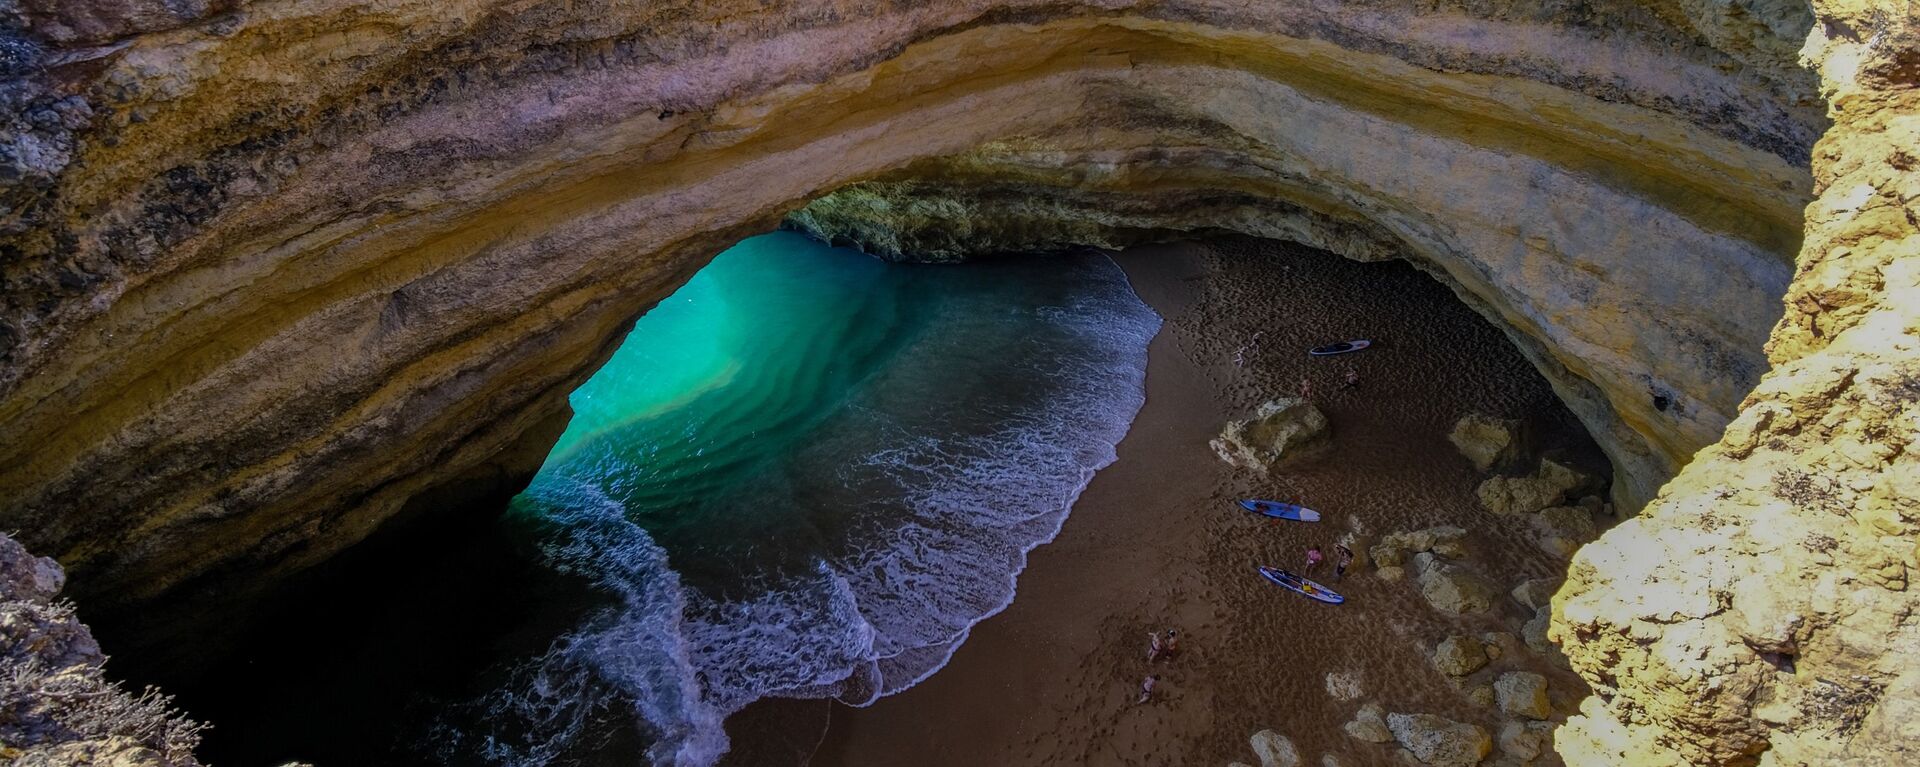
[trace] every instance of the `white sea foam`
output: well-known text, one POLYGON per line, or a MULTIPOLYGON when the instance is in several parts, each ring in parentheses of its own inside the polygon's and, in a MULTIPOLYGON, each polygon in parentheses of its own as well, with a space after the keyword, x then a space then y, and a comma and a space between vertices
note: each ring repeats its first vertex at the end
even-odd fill
POLYGON ((1132 295, 1117 267, 1105 259, 1073 259, 1081 288, 1062 305, 1045 307, 1011 320, 961 300, 944 308, 926 339, 905 350, 798 459, 802 465, 887 509, 849 530, 846 551, 819 560, 811 572, 785 576, 747 597, 716 600, 684 587, 659 545, 589 482, 537 484, 538 500, 566 530, 547 550, 554 567, 590 577, 618 600, 515 671, 507 684, 477 703, 488 724, 442 733, 448 755, 522 767, 541 767, 609 728, 632 727, 645 735, 652 764, 695 767, 713 764, 726 749, 725 716, 764 696, 829 697, 861 706, 910 687, 942 668, 975 624, 1010 606, 1029 551, 1056 537, 1072 504, 1098 470, 1116 460, 1115 448, 1144 401, 1145 350, 1161 321, 1132 295), (1023 336, 1044 335, 1056 342, 1051 349, 1009 350, 1001 362, 1022 368, 994 373, 1039 382, 1040 398, 989 397, 950 413, 927 407, 972 336, 996 331, 967 323, 1028 323, 1005 334, 1013 345, 1023 336))

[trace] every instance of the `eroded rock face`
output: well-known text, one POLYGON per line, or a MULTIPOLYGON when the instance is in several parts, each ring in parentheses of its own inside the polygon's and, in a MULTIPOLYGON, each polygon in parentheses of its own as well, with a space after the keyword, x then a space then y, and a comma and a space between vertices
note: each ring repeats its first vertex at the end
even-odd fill
POLYGON ((1330 444, 1329 423, 1324 414, 1309 401, 1298 398, 1282 398, 1261 404, 1250 419, 1230 422, 1223 428, 1221 435, 1210 442, 1210 446, 1222 460, 1232 465, 1264 472, 1324 451, 1330 444))
POLYGON ((794 224, 884 251, 1060 245, 1219 229, 1304 240, 1358 258, 1412 257, 1507 329, 1609 446, 1627 498, 1643 499, 1694 450, 1712 440, 1765 364, 1757 349, 1778 312, 1808 186, 1804 159, 1823 125, 1810 78, 1791 59, 1804 13, 1772 8, 1762 29, 1690 3, 1651 15, 1637 2, 1593 2, 1565 19, 1529 3, 1244 4, 1205 0, 1101 6, 990 0, 898 5, 799 0, 770 4, 400 3, 145 4, 129 0, 78 20, 64 3, 28 3, 16 53, 27 64, 8 127, 7 278, 0 328, 0 519, 70 565, 81 593, 103 600, 140 600, 213 570, 270 575, 318 562, 439 488, 530 471, 565 413, 565 396, 608 355, 630 321, 734 239, 771 226, 815 196, 873 178, 797 213, 794 224), (1653 410, 1648 387, 1670 393, 1668 410, 1653 410))
POLYGON ((605 358, 631 321, 728 243, 779 221, 888 254, 947 257, 994 249, 1110 244, 1216 229, 1297 240, 1353 257, 1413 259, 1504 329, 1587 424, 1615 464, 1614 498, 1631 512, 1692 459, 1648 513, 1582 550, 1558 606, 1568 657, 1608 703, 1590 700, 1564 740, 1643 763, 1741 763, 1770 748, 1782 760, 1895 759, 1908 717, 1894 693, 1916 687, 1907 581, 1920 514, 1912 404, 1916 366, 1915 22, 1879 0, 1586 2, 1068 3, 968 0, 924 5, 800 0, 775 3, 407 2, 267 3, 26 0, 0 8, 0 181, 0 523, 71 566, 77 589, 102 601, 139 601, 216 570, 263 580, 323 560, 440 487, 510 478, 535 466, 566 417, 565 396, 605 358))
POLYGON ((1522 421, 1515 419, 1502 419, 1478 413, 1470 413, 1459 420, 1449 435, 1449 439, 1477 470, 1483 471, 1514 463, 1528 452, 1522 421))
POLYGON ((1597 693, 1556 737, 1569 762, 1647 764, 1903 764, 1920 759, 1911 694, 1920 676, 1919 618, 1912 586, 1920 488, 1920 225, 1920 162, 1920 18, 1870 0, 1816 0, 1817 23, 1805 51, 1819 69, 1836 123, 1814 151, 1820 197, 1808 208, 1806 242, 1784 316, 1767 345, 1772 367, 1719 443, 1703 450, 1645 513, 1616 527, 1577 554, 1566 585, 1555 598, 1553 634, 1597 693))
POLYGON ((66 767, 70 765, 101 765, 109 767, 199 767, 192 751, 198 744, 199 726, 172 711, 169 699, 152 694, 133 695, 107 680, 103 667, 106 659, 88 628, 76 618, 70 605, 54 601, 65 579, 60 567, 49 558, 35 557, 11 537, 0 535, 0 672, 0 759, 25 767, 66 767))

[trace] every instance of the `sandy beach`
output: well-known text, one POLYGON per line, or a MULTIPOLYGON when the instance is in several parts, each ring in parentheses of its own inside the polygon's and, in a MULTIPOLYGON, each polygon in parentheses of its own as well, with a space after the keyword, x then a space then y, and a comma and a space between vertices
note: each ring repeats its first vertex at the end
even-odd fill
MULTIPOLYGON (((1231 240, 1137 248, 1116 256, 1136 289, 1167 321, 1150 350, 1146 404, 1120 448, 1118 461, 1095 477, 1056 540, 1032 553, 1013 605, 977 627, 946 668, 917 686, 864 708, 810 701, 768 701, 749 708, 728 723, 737 747, 728 764, 893 765, 1111 765, 1255 762, 1248 735, 1269 728, 1291 738, 1309 763, 1330 752, 1353 764, 1397 763, 1393 747, 1354 741, 1339 729, 1364 702, 1380 702, 1388 711, 1433 713, 1499 730, 1499 716, 1429 665, 1431 648, 1448 634, 1517 633, 1530 612, 1507 598, 1488 614, 1452 618, 1429 607, 1411 581, 1385 582, 1363 563, 1336 584, 1327 564, 1316 575, 1349 597, 1341 607, 1312 602, 1258 578, 1255 563, 1300 569, 1306 548, 1350 538, 1357 552, 1391 532, 1451 523, 1469 530, 1470 564, 1503 591, 1526 579, 1558 575, 1563 565, 1536 546, 1525 526, 1481 509, 1472 491, 1483 478, 1446 439, 1450 428, 1467 411, 1530 419, 1547 448, 1594 470, 1605 463, 1543 381, 1505 339, 1439 284, 1402 263, 1362 264, 1279 242, 1231 240), (1304 376, 1333 425, 1334 447, 1326 457, 1268 477, 1229 467, 1207 445, 1227 419, 1246 417, 1260 402, 1296 393, 1304 376), (1274 523, 1236 509, 1242 496, 1298 500, 1326 514, 1320 524, 1274 523), (1178 658, 1148 666, 1147 632, 1169 627, 1185 635, 1178 658), (1376 339, 1377 348, 1344 358, 1309 358, 1305 348, 1350 336, 1376 339), (1134 706, 1141 680, 1151 672, 1162 677, 1152 702, 1134 706), (1330 672, 1352 679, 1356 689, 1330 690, 1330 672), (1351 366, 1360 384, 1347 389, 1341 380, 1351 366)), ((1524 651, 1501 658, 1479 676, 1514 668, 1546 673, 1558 707, 1585 693, 1577 678, 1524 651)))

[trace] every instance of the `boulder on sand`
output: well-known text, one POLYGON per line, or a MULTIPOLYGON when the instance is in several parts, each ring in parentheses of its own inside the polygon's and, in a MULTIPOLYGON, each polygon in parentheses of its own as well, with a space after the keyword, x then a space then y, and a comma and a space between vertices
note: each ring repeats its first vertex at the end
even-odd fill
POLYGON ((1476 488, 1476 494, 1484 507, 1497 513, 1508 514, 1530 513, 1565 503, 1569 495, 1593 488, 1598 483, 1594 477, 1569 466, 1544 457, 1533 475, 1517 477, 1498 476, 1487 479, 1476 488))
POLYGON ((1387 717, 1388 727, 1396 741, 1410 752, 1422 763, 1436 767, 1470 767, 1476 764, 1492 750, 1491 736, 1481 727, 1429 714, 1392 714, 1387 717))
POLYGON ((1551 717, 1551 708, 1547 694, 1547 679, 1540 674, 1520 671, 1502 673, 1494 683, 1494 688, 1500 709, 1507 713, 1537 720, 1543 720, 1551 717))
POLYGON ((1449 436, 1450 440, 1478 471, 1485 471, 1498 467, 1513 465, 1525 454, 1528 448, 1523 422, 1516 419, 1502 419, 1479 413, 1469 413, 1457 422, 1449 436))
POLYGON ((1362 741, 1372 743, 1386 743, 1394 740, 1394 735, 1385 723, 1385 711, 1380 705, 1371 703, 1362 707, 1357 713, 1354 719, 1343 726, 1343 730, 1350 736, 1362 741))
POLYGON ((1503 755, 1523 765, 1529 764, 1551 750, 1553 726, 1549 722, 1531 722, 1509 721, 1503 725, 1498 740, 1500 749, 1503 755))
POLYGON ((1525 581, 1514 588, 1510 593, 1515 600, 1532 611, 1549 605, 1553 595, 1563 583, 1563 578, 1539 578, 1525 581))
POLYGON ((1575 506, 1558 506, 1542 510, 1532 518, 1535 539, 1540 548, 1564 560, 1570 560, 1577 549, 1598 537, 1598 529, 1591 514, 1587 509, 1575 506))
POLYGON ((1489 660, 1485 647, 1478 638, 1462 635, 1455 635, 1443 639, 1436 647, 1431 660, 1433 667, 1445 675, 1457 677, 1465 676, 1485 666, 1489 660))
POLYGON ((1252 419, 1229 422, 1218 437, 1209 444, 1221 458, 1229 464, 1264 472, 1291 461, 1321 452, 1330 445, 1329 424, 1324 414, 1309 401, 1299 398, 1285 397, 1268 402, 1258 407, 1252 419))
POLYGON ((1256 732, 1250 739, 1251 745, 1260 762, 1261 767, 1297 767, 1302 762, 1296 748, 1290 739, 1270 729, 1256 732))
POLYGON ((1497 590, 1482 577, 1468 570, 1437 560, 1428 560, 1419 572, 1419 583, 1422 594, 1434 609, 1453 615, 1484 612, 1495 605, 1497 590))

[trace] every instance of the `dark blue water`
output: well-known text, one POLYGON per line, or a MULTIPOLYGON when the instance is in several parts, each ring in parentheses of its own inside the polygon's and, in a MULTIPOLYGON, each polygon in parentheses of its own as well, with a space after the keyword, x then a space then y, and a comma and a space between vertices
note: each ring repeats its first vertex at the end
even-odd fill
POLYGON ((711 765, 728 747, 721 720, 761 696, 832 697, 858 705, 909 687, 940 669, 974 624, 1009 605, 1028 551, 1052 538, 1094 472, 1114 460, 1114 447, 1141 406, 1147 345, 1161 323, 1108 259, 1095 255, 1000 260, 961 266, 890 265, 790 233, 750 238, 724 254, 641 321, 605 368, 571 397, 576 416, 531 486, 514 501, 510 515, 537 542, 543 565, 586 578, 600 597, 543 655, 511 662, 493 693, 451 708, 428 740, 447 764, 554 765, 622 751, 658 765, 711 765))

